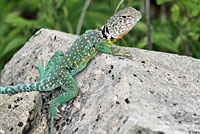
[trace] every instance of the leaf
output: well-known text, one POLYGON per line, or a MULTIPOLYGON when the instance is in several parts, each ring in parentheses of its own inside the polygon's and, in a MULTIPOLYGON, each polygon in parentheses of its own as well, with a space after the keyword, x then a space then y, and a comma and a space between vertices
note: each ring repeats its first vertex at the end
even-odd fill
MULTIPOLYGON (((200 10, 195 8, 195 9, 192 10, 192 16, 194 17, 198 15, 200 11, 200 10)), ((199 8, 200 8, 200 7, 199 6, 199 8)))
POLYGON ((152 38, 152 43, 153 43, 161 48, 164 48, 166 52, 167 51, 174 52, 176 53, 179 53, 179 49, 177 47, 176 49, 176 44, 171 40, 167 38, 158 38, 154 40, 152 38))
POLYGON ((176 47, 178 48, 181 44, 182 41, 181 36, 178 36, 175 40, 176 47))
POLYGON ((13 51, 13 50, 18 48, 23 45, 26 41, 27 39, 23 37, 19 36, 14 38, 12 38, 14 39, 10 41, 5 47, 0 57, 1 58, 2 57, 11 51, 13 51))
POLYGON ((180 10, 178 6, 179 5, 174 4, 171 8, 171 13, 172 11, 171 17, 174 22, 177 22, 178 18, 179 20, 180 14, 180 10))
POLYGON ((56 0, 56 8, 60 8, 62 5, 64 1, 65 0, 56 0))
POLYGON ((11 36, 15 36, 19 34, 21 34, 22 30, 22 28, 21 27, 17 27, 13 29, 9 32, 9 34, 7 35, 11 36))
POLYGON ((68 8, 67 7, 63 7, 63 12, 65 17, 68 17, 69 12, 68 14, 68 8))
POLYGON ((181 20, 180 23, 183 27, 188 21, 188 18, 186 17, 184 17, 179 20, 181 20))
POLYGON ((33 25, 37 22, 33 20, 27 20, 21 17, 20 17, 18 12, 14 12, 16 13, 12 13, 8 14, 5 20, 5 22, 10 24, 11 25, 15 27, 24 27, 25 26, 32 27, 32 25, 33 25))
POLYGON ((190 43, 190 46, 192 50, 193 54, 193 56, 197 57, 195 58, 200 58, 200 44, 199 46, 195 46, 195 45, 190 43))
POLYGON ((188 35, 192 37, 193 40, 198 41, 198 40, 200 37, 200 35, 194 32, 189 32, 188 35))
POLYGON ((73 29, 71 23, 68 21, 66 21, 66 23, 68 30, 69 33, 73 33, 73 29))
POLYGON ((147 37, 145 37, 137 43, 136 47, 139 48, 144 48, 147 44, 147 37))
POLYGON ((157 32, 152 32, 152 37, 156 39, 163 39, 167 38, 168 39, 172 38, 172 35, 169 33, 164 32, 166 31, 155 31, 157 32))
POLYGON ((159 6, 160 5, 166 2, 173 1, 171 0, 156 0, 156 2, 159 6))
POLYGON ((160 5, 165 1, 163 0, 156 0, 156 2, 159 6, 160 5))
POLYGON ((5 35, 9 30, 9 26, 7 24, 3 24, 1 25, 0 26, 0 40, 1 38, 1 37, 5 35))
POLYGON ((138 22, 134 27, 133 29, 135 30, 142 31, 144 33, 146 33, 147 29, 147 28, 146 24, 142 22, 138 22))
POLYGON ((199 30, 199 25, 200 21, 198 21, 198 20, 194 18, 195 19, 191 19, 189 25, 188 26, 188 30, 195 32, 198 32, 199 30))

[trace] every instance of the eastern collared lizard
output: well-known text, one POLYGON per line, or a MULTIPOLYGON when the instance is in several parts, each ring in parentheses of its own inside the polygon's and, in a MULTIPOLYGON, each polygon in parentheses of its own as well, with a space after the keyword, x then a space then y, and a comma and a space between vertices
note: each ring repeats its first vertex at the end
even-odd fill
POLYGON ((39 65, 35 65, 38 69, 40 74, 39 81, 23 84, 16 85, 14 86, 0 87, 0 94, 14 94, 22 92, 41 91, 49 91, 53 90, 58 87, 61 87, 65 92, 56 98, 51 101, 50 106, 51 128, 51 134, 53 131, 54 117, 62 117, 58 113, 58 106, 69 101, 77 96, 79 92, 75 81, 73 77, 74 75, 85 68, 90 60, 99 52, 106 53, 114 55, 125 56, 129 57, 131 56, 129 52, 124 50, 116 50, 111 48, 113 43, 114 42, 121 38, 130 31, 135 24, 139 21, 142 16, 140 12, 135 9, 131 7, 128 7, 122 10, 121 10, 112 16, 102 27, 92 30, 87 31, 82 35, 74 42, 69 50, 65 54, 61 51, 57 51, 51 58, 46 68, 42 66, 41 61, 39 65))

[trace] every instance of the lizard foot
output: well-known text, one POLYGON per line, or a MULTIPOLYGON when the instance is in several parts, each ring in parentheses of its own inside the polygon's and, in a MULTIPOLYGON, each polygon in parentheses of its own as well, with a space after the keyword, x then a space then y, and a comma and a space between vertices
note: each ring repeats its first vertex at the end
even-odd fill
POLYGON ((45 68, 42 64, 42 60, 40 58, 40 64, 38 66, 35 62, 34 65, 39 71, 39 75, 40 73, 39 80, 40 78, 40 81, 43 76, 45 72, 45 68))
POLYGON ((123 56, 130 57, 131 57, 131 53, 129 51, 125 50, 120 50, 120 52, 121 52, 123 56))
POLYGON ((54 120, 54 118, 59 119, 62 117, 59 113, 60 111, 56 108, 58 107, 54 105, 50 105, 49 119, 50 117, 51 119, 51 134, 53 134, 54 120))
POLYGON ((51 106, 50 109, 49 118, 52 117, 58 119, 62 118, 63 117, 59 114, 60 112, 57 108, 56 106, 51 106))
POLYGON ((130 59, 132 59, 131 53, 129 51, 120 49, 121 50, 113 50, 113 54, 116 55, 120 56, 124 56, 130 59))

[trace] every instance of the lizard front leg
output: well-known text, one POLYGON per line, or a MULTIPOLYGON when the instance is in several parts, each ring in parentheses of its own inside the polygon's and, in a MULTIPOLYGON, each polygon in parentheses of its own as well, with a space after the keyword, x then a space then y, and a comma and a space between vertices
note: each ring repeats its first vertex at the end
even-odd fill
POLYGON ((59 50, 55 52, 55 53, 51 58, 47 65, 47 66, 46 70, 45 68, 42 64, 42 62, 40 59, 40 65, 38 65, 34 64, 37 69, 39 70, 39 75, 40 73, 39 79, 41 80, 47 77, 48 77, 48 76, 54 68, 55 66, 56 65, 60 62, 62 61, 64 54, 62 51, 59 50))
POLYGON ((102 41, 96 44, 95 45, 95 49, 96 47, 97 51, 104 53, 113 54, 111 55, 125 56, 129 58, 131 58, 131 55, 129 51, 120 49, 118 50, 116 49, 112 49, 111 47, 112 45, 113 44, 106 41, 102 41))

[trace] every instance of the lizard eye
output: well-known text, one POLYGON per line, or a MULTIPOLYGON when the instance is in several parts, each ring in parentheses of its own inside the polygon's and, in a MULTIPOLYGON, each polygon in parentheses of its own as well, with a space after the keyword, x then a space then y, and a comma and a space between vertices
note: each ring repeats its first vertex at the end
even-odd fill
POLYGON ((121 16, 124 18, 126 18, 126 16, 121 16))

